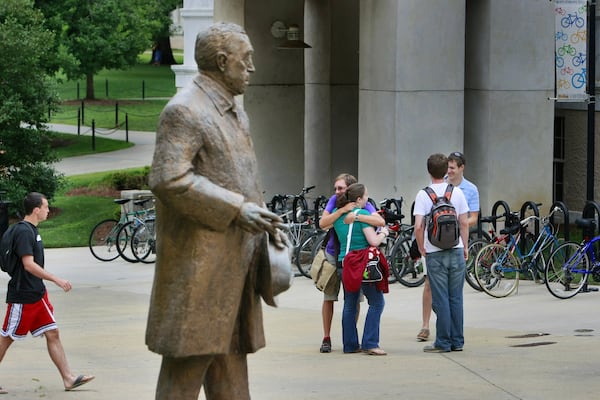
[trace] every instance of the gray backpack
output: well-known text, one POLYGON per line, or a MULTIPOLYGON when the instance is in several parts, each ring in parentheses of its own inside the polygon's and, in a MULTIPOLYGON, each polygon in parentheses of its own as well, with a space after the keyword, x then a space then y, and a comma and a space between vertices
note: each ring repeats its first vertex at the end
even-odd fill
POLYGON ((429 186, 423 189, 428 195, 433 203, 431 210, 426 216, 427 235, 430 242, 435 246, 441 249, 449 249, 455 247, 459 242, 460 237, 458 216, 455 209, 450 200, 452 195, 453 187, 452 183, 448 185, 443 196, 439 197, 429 186))

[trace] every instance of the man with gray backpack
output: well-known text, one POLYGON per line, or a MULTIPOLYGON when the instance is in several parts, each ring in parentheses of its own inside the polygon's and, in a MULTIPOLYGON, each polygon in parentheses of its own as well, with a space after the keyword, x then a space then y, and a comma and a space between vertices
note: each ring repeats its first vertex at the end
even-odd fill
POLYGON ((463 324, 463 290, 465 270, 465 262, 468 254, 467 247, 469 230, 468 225, 468 215, 469 209, 463 191, 444 181, 448 166, 448 159, 445 155, 437 153, 430 156, 427 161, 427 167, 432 183, 426 188, 417 193, 414 206, 415 226, 415 237, 421 255, 425 256, 428 277, 432 295, 433 310, 437 315, 435 344, 423 347, 425 352, 436 353, 454 351, 462 351, 464 343, 463 324))

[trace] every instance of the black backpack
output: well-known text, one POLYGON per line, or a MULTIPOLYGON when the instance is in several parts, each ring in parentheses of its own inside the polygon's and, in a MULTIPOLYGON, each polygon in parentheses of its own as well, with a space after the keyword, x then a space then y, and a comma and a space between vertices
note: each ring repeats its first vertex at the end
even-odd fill
POLYGON ((433 203, 430 213, 426 215, 427 232, 429 241, 435 246, 441 249, 449 249, 455 247, 459 242, 460 235, 459 232, 459 223, 456 211, 450 200, 452 195, 453 188, 453 184, 448 184, 443 196, 439 197, 429 186, 423 189, 429 196, 433 203))
POLYGON ((5 232, 0 240, 0 269, 8 274, 12 277, 16 271, 19 257, 15 254, 14 247, 14 237, 15 229, 17 225, 22 223, 27 225, 27 222, 21 221, 17 223, 10 226, 5 232))

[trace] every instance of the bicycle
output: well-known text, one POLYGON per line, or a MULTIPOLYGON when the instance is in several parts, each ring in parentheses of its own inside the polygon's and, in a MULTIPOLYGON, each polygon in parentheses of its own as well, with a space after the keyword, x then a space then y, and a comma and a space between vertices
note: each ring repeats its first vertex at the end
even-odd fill
MULTIPOLYGON (((600 236, 590 237, 584 236, 583 240, 580 244, 573 242, 566 242, 557 247, 552 253, 545 270, 545 279, 546 287, 552 295, 560 299, 567 299, 575 296, 586 288, 589 277, 591 274, 595 281, 600 281, 600 261, 596 257, 597 251, 596 244, 600 240, 600 236)), ((595 230, 596 224, 594 220, 590 218, 584 218, 575 220, 576 225, 586 230, 591 231, 595 230)))
POLYGON ((410 251, 413 240, 414 226, 401 223, 404 216, 401 211, 401 207, 403 202, 402 196, 400 199, 385 199, 382 203, 383 205, 380 212, 385 220, 390 234, 384 243, 383 250, 391 270, 392 274, 398 282, 407 287, 417 287, 423 284, 425 280, 424 268, 422 262, 418 259, 413 258, 410 251))
POLYGON ((466 262, 465 280, 469 286, 478 291, 483 291, 475 276, 474 262, 480 250, 487 245, 491 243, 502 243, 507 236, 502 234, 500 237, 496 231, 496 226, 499 219, 504 218, 505 226, 512 225, 518 221, 518 217, 516 213, 505 212, 504 214, 487 216, 480 219, 481 223, 485 223, 489 225, 489 230, 480 232, 476 229, 470 231, 468 247, 468 258, 466 262))
POLYGON ((131 247, 132 253, 137 260, 143 263, 154 263, 156 259, 156 241, 155 218, 153 214, 151 217, 147 218, 138 226, 134 230, 131 239, 131 247))
MULTIPOLYGON (((119 220, 112 218, 106 219, 99 222, 92 228, 88 242, 88 246, 93 256, 101 261, 111 261, 119 257, 119 253, 117 247, 117 240, 119 231, 125 223, 129 222, 133 216, 142 214, 143 210, 138 210, 129 212, 122 212, 119 220)), ((114 199, 114 202, 122 207, 133 199, 114 199)), ((141 206, 152 199, 147 199, 135 200, 134 205, 141 206)))
POLYGON ((136 230, 148 224, 153 224, 155 219, 155 209, 154 206, 136 211, 133 212, 129 221, 123 224, 117 233, 117 250, 120 256, 126 261, 134 263, 140 261, 134 252, 134 247, 131 246, 134 233, 136 230))
POLYGON ((545 268, 545 259, 543 253, 552 247, 550 245, 559 243, 550 220, 553 213, 560 209, 554 208, 548 216, 542 218, 535 215, 529 216, 515 224, 500 231, 500 233, 508 235, 505 239, 506 245, 495 243, 488 244, 479 251, 474 264, 476 279, 483 291, 493 297, 505 297, 513 293, 518 288, 520 273, 529 273, 534 281, 540 282, 539 273, 540 268, 545 268), (544 226, 531 248, 523 255, 518 245, 525 229, 530 221, 540 220, 544 226))

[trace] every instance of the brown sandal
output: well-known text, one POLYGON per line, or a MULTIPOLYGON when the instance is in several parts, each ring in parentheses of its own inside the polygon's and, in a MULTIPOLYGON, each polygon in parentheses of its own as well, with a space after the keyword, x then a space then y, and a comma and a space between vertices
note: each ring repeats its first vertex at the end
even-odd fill
POLYGON ((418 342, 420 342, 427 341, 429 337, 430 333, 429 329, 424 328, 420 330, 416 338, 418 342))
POLYGON ((368 355, 383 356, 387 355, 387 354, 383 349, 379 348, 374 348, 365 351, 368 355))

